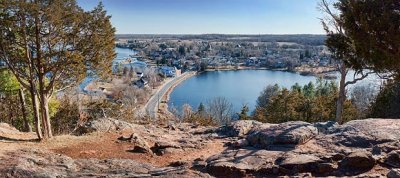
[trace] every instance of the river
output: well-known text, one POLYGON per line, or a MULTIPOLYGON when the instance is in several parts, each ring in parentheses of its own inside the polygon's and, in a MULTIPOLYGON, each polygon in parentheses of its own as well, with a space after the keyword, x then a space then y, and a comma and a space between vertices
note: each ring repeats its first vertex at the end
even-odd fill
MULTIPOLYGON (((236 71, 220 71, 206 72, 195 76, 184 81, 174 89, 170 96, 169 104, 169 109, 175 108, 180 112, 182 105, 186 103, 192 106, 195 110, 201 102, 205 104, 210 100, 216 97, 223 97, 233 104, 233 108, 234 112, 239 112, 243 105, 246 104, 252 112, 255 108, 257 98, 262 90, 268 85, 278 84, 279 86, 289 88, 296 83, 300 84, 302 86, 309 83, 311 81, 315 83, 317 78, 313 76, 303 76, 296 73, 283 71, 263 70, 240 70, 236 71)), ((376 77, 371 77, 359 84, 374 84, 376 87, 380 82, 376 81, 376 77)), ((347 78, 350 80, 355 72, 350 72, 347 78)))
MULTIPOLYGON (((134 55, 137 54, 137 51, 125 48, 117 48, 116 46, 115 50, 116 54, 116 58, 113 61, 113 68, 119 62, 127 58, 130 58, 130 55, 134 55)), ((97 78, 87 76, 79 85, 78 90, 81 92, 87 92, 84 88, 91 82, 97 78)))
POLYGON ((123 60, 125 58, 129 58, 131 54, 132 55, 133 55, 137 54, 137 51, 131 49, 123 48, 115 48, 115 52, 117 53, 116 59, 114 60, 123 60))

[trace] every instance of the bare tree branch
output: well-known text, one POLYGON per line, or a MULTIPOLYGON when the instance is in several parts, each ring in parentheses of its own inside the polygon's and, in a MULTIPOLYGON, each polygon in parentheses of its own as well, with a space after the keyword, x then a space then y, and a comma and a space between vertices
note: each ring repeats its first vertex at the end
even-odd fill
POLYGON ((345 83, 345 86, 351 85, 357 83, 357 82, 362 80, 366 78, 371 74, 376 73, 374 72, 367 72, 369 73, 361 74, 362 76, 359 78, 354 79, 353 81, 349 81, 345 83))

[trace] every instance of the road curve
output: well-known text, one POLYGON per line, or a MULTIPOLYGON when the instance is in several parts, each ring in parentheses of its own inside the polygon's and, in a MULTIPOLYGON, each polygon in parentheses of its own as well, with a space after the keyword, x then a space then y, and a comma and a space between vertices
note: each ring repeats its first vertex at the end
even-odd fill
POLYGON ((149 100, 145 107, 145 111, 149 114, 150 118, 154 119, 157 118, 157 112, 158 102, 162 102, 161 101, 163 97, 168 91, 170 88, 182 81, 181 79, 185 78, 186 76, 192 74, 189 72, 185 72, 185 73, 179 76, 174 78, 161 86, 161 87, 149 100))

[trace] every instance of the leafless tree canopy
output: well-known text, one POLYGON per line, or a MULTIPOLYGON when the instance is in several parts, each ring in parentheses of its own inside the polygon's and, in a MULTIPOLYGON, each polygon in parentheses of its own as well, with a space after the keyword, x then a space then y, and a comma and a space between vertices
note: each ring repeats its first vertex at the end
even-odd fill
POLYGON ((222 97, 218 97, 213 99, 208 102, 208 107, 207 109, 210 115, 213 117, 214 121, 221 125, 225 125, 231 122, 232 121, 233 107, 233 106, 226 98, 222 97))

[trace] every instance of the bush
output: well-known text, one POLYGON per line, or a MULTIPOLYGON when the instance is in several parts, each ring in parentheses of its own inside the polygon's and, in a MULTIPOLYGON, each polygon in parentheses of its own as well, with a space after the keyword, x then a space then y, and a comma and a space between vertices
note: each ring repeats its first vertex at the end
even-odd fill
POLYGON ((88 105, 87 103, 87 107, 85 110, 88 114, 89 119, 95 119, 108 117, 111 118, 119 118, 121 115, 121 107, 120 105, 106 99, 98 101, 92 102, 91 101, 88 105))
POLYGON ((356 85, 352 90, 350 96, 351 94, 351 100, 357 109, 360 117, 363 118, 367 118, 367 116, 371 113, 370 108, 371 110, 371 104, 375 101, 376 97, 376 92, 374 88, 372 86, 368 85, 356 85))
POLYGON ((198 112, 194 112, 191 107, 190 105, 186 104, 183 105, 183 108, 181 116, 180 116, 182 121, 188 123, 193 123, 198 124, 202 126, 214 126, 218 125, 208 113, 206 113, 205 108, 205 106, 201 103, 197 111, 198 112))
POLYGON ((385 85, 385 86, 380 92, 377 96, 376 100, 372 104, 370 117, 379 118, 400 118, 400 82, 390 82, 385 85))
POLYGON ((81 119, 80 116, 78 105, 77 103, 73 102, 68 99, 68 97, 63 97, 65 98, 61 99, 58 111, 52 117, 51 122, 54 135, 70 134, 76 127, 79 120, 81 119))

